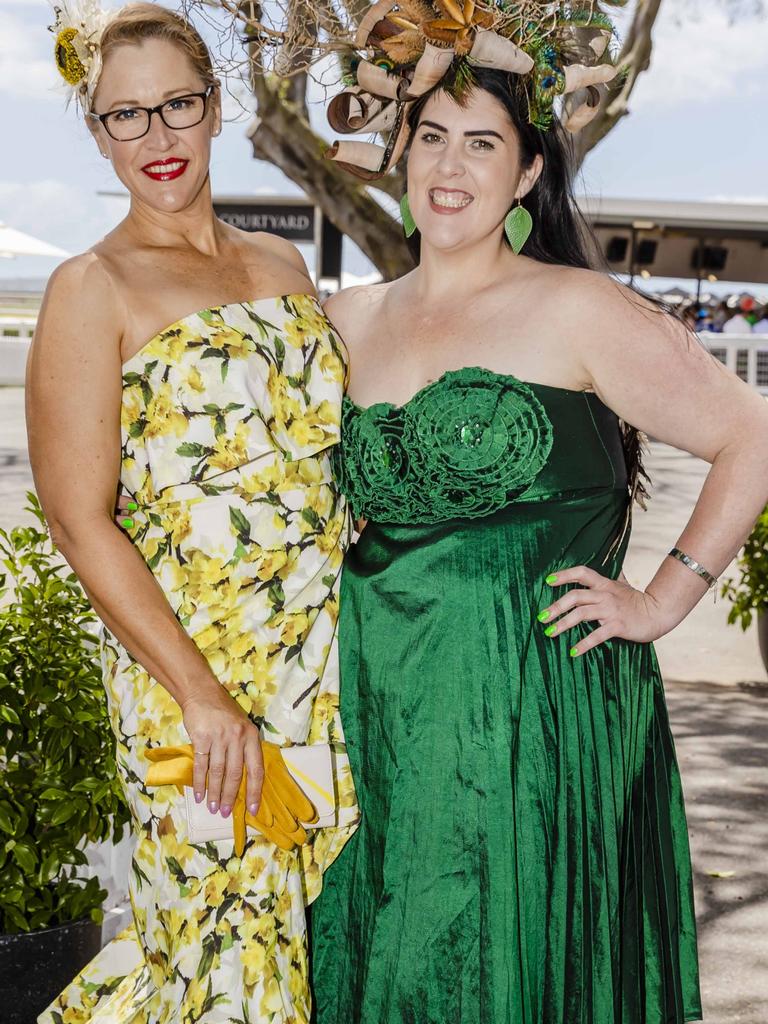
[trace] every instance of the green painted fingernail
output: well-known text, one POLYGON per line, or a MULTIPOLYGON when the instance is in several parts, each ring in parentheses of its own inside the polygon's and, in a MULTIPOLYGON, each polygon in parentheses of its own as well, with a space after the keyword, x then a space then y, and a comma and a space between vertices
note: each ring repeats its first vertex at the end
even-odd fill
POLYGON ((545 582, 550 585, 556 584, 557 580, 557 574, 551 574, 546 577, 545 582))
POLYGON ((554 635, 557 629, 556 625, 552 624, 544 630, 546 636, 550 637, 554 635))
POLYGON ((138 511, 138 504, 132 501, 128 501, 126 505, 127 511, 138 511))
POLYGON ((578 651, 577 647, 572 647, 569 652, 571 657, 573 658, 577 657, 579 652, 578 651))
POLYGON ((537 617, 539 622, 546 622, 550 617, 551 613, 549 609, 545 609, 539 612, 537 617))
POLYGON ((128 529, 132 528, 134 525, 134 520, 131 518, 123 518, 121 522, 122 527, 128 529))

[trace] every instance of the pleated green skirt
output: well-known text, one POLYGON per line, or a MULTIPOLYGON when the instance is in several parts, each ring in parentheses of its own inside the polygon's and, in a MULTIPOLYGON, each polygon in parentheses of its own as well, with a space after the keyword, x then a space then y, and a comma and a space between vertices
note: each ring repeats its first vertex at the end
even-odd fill
MULTIPOLYGON (((570 659, 568 638, 546 639, 525 592, 544 593, 511 555, 515 525, 501 517, 492 530, 487 520, 460 526, 367 528, 346 566, 341 589, 342 716, 364 822, 330 873, 313 917, 314 975, 319 1024, 676 1024, 700 1019, 696 947, 687 838, 681 788, 653 647, 616 641, 579 659, 570 659)), ((547 570, 525 561, 533 574, 547 570)))
POLYGON ((370 523, 348 557, 342 580, 340 633, 342 718, 363 818, 361 827, 326 877, 325 888, 313 910, 313 975, 318 1024, 680 1024, 701 1019, 690 859, 681 784, 653 645, 614 640, 574 660, 568 650, 588 626, 551 640, 535 616, 553 597, 544 577, 555 569, 583 563, 617 576, 620 559, 604 567, 601 559, 626 507, 626 491, 594 488, 543 502, 517 503, 480 518, 414 525, 370 523))

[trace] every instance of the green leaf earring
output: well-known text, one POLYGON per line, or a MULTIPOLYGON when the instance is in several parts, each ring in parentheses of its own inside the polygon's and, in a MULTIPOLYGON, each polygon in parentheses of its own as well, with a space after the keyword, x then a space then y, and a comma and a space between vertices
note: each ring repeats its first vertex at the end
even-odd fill
POLYGON ((522 204, 522 200, 518 198, 518 203, 508 214, 504 222, 505 235, 511 247, 516 254, 520 254, 533 229, 533 220, 531 214, 522 204))
POLYGON ((406 192, 403 196, 400 202, 400 209, 403 229, 406 237, 409 238, 414 234, 417 228, 411 212, 408 196, 406 192))

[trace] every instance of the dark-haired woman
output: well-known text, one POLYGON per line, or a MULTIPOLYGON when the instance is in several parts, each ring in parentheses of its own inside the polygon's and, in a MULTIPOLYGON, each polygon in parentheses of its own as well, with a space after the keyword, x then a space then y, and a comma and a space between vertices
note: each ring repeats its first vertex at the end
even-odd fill
POLYGON ((680 1024, 701 1019, 690 861, 680 781, 652 642, 683 620, 735 553, 768 496, 768 410, 764 402, 692 341, 682 325, 587 266, 570 194, 566 154, 558 130, 543 133, 528 124, 524 92, 500 72, 477 71, 475 88, 456 103, 448 78, 416 111, 408 163, 408 203, 420 235, 420 265, 395 283, 344 291, 327 308, 350 348, 353 370, 335 465, 342 488, 367 525, 344 567, 341 603, 342 715, 364 822, 330 874, 313 918, 314 977, 319 1024, 680 1024), (628 422, 713 464, 688 526, 645 590, 633 589, 621 575, 631 495, 637 476, 636 433, 620 425, 628 422), (521 256, 505 240, 505 218, 522 200, 533 216, 534 230, 521 256))

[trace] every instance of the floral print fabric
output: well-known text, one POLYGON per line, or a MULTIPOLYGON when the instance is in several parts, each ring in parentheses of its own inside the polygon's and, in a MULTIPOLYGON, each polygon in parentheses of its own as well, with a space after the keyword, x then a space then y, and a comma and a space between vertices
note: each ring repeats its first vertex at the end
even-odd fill
MULTIPOLYGON (((291 295, 203 310, 173 324, 150 341, 124 366, 122 414, 122 487, 140 506, 131 536, 180 620, 220 680, 270 741, 284 744, 328 741, 335 746, 339 801, 349 807, 355 799, 339 718, 336 637, 339 572, 351 529, 346 506, 330 478, 329 448, 338 441, 346 365, 341 343, 312 296, 291 295)), ((323 871, 335 859, 353 828, 318 830, 300 851, 283 852, 258 834, 249 840, 242 858, 235 857, 233 840, 192 846, 188 840, 183 798, 175 787, 145 788, 146 748, 188 742, 178 704, 105 629, 102 647, 105 682, 121 777, 132 813, 135 841, 130 888, 136 926, 109 945, 40 1018, 41 1024, 126 1024, 306 1024, 310 1013, 304 907, 320 892, 323 871)))

